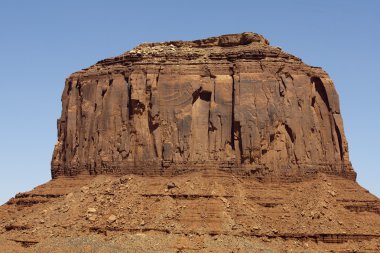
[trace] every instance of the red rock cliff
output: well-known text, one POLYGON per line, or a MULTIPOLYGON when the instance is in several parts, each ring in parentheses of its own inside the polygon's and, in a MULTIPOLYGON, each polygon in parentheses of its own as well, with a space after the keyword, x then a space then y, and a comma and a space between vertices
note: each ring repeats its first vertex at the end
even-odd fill
POLYGON ((268 41, 260 35, 252 33, 242 33, 222 36, 193 41, 177 41, 158 43, 145 43, 119 56, 103 60, 87 69, 72 74, 66 81, 62 97, 62 114, 58 122, 58 141, 55 147, 52 162, 52 178, 64 175, 69 176, 80 174, 122 174, 127 173, 150 174, 178 174, 193 170, 216 168, 269 180, 297 180, 322 172, 355 179, 356 175, 349 161, 347 143, 344 133, 338 97, 332 81, 322 69, 306 65, 298 58, 269 45, 268 41))

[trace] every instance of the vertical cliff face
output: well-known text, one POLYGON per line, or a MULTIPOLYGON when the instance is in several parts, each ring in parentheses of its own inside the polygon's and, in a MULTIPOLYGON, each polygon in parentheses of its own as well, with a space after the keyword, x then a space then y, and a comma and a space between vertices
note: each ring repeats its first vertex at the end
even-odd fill
POLYGON ((62 114, 58 122, 58 141, 54 150, 52 165, 53 178, 64 175, 91 174, 122 174, 127 173, 150 174, 177 174, 199 169, 216 168, 269 180, 295 180, 322 172, 355 179, 356 175, 349 162, 347 142, 344 133, 338 97, 332 81, 322 69, 308 66, 297 58, 269 45, 268 41, 258 34, 244 33, 185 42, 181 41, 142 44, 136 48, 117 57, 101 61, 87 69, 74 73, 66 81, 62 97, 62 114))

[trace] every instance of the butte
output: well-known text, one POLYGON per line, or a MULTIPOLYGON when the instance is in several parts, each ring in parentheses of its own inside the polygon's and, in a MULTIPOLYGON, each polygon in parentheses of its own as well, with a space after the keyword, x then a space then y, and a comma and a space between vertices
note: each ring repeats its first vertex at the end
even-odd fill
POLYGON ((357 184, 356 176, 349 159, 348 146, 343 127, 338 95, 328 74, 320 68, 307 65, 298 58, 270 45, 264 37, 258 34, 247 32, 191 41, 176 41, 156 43, 145 43, 119 56, 103 60, 88 68, 77 72, 67 78, 62 96, 62 113, 58 121, 58 140, 55 146, 51 166, 52 180, 28 192, 18 194, 0 208, 0 251, 9 252, 358 252, 380 252, 380 200, 357 184))

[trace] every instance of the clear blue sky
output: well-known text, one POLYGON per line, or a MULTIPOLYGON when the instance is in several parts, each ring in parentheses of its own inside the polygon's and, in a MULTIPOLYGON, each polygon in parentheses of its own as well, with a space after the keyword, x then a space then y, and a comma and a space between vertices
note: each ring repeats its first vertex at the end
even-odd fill
POLYGON ((28 190, 50 179, 50 161, 57 134, 56 121, 61 111, 60 97, 64 86, 64 79, 73 72, 90 65, 101 59, 121 54, 142 42, 173 40, 189 40, 224 34, 250 31, 262 34, 273 44, 303 59, 307 64, 323 67, 331 76, 339 93, 346 134, 348 138, 351 160, 358 174, 359 183, 380 197, 380 172, 379 168, 380 146, 379 86, 380 58, 380 1, 356 1, 340 0, 310 1, 304 0, 252 1, 196 1, 164 1, 83 1, 0 0, 0 162, 0 204, 16 193, 28 190))

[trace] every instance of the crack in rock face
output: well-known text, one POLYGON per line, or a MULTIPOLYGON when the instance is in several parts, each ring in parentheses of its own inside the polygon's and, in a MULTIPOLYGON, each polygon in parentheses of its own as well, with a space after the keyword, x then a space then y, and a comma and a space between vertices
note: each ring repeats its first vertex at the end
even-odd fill
POLYGON ((355 180, 356 175, 349 160, 347 142, 344 133, 338 95, 330 78, 322 69, 306 65, 298 58, 284 52, 279 47, 271 47, 263 36, 253 33, 225 35, 192 41, 176 41, 156 43, 145 43, 119 56, 103 60, 88 68, 77 72, 67 78, 62 97, 62 114, 58 122, 58 140, 54 150, 52 162, 52 178, 63 176, 110 174, 174 175, 209 168, 214 168, 269 181, 294 181, 315 176, 319 171, 355 180))

